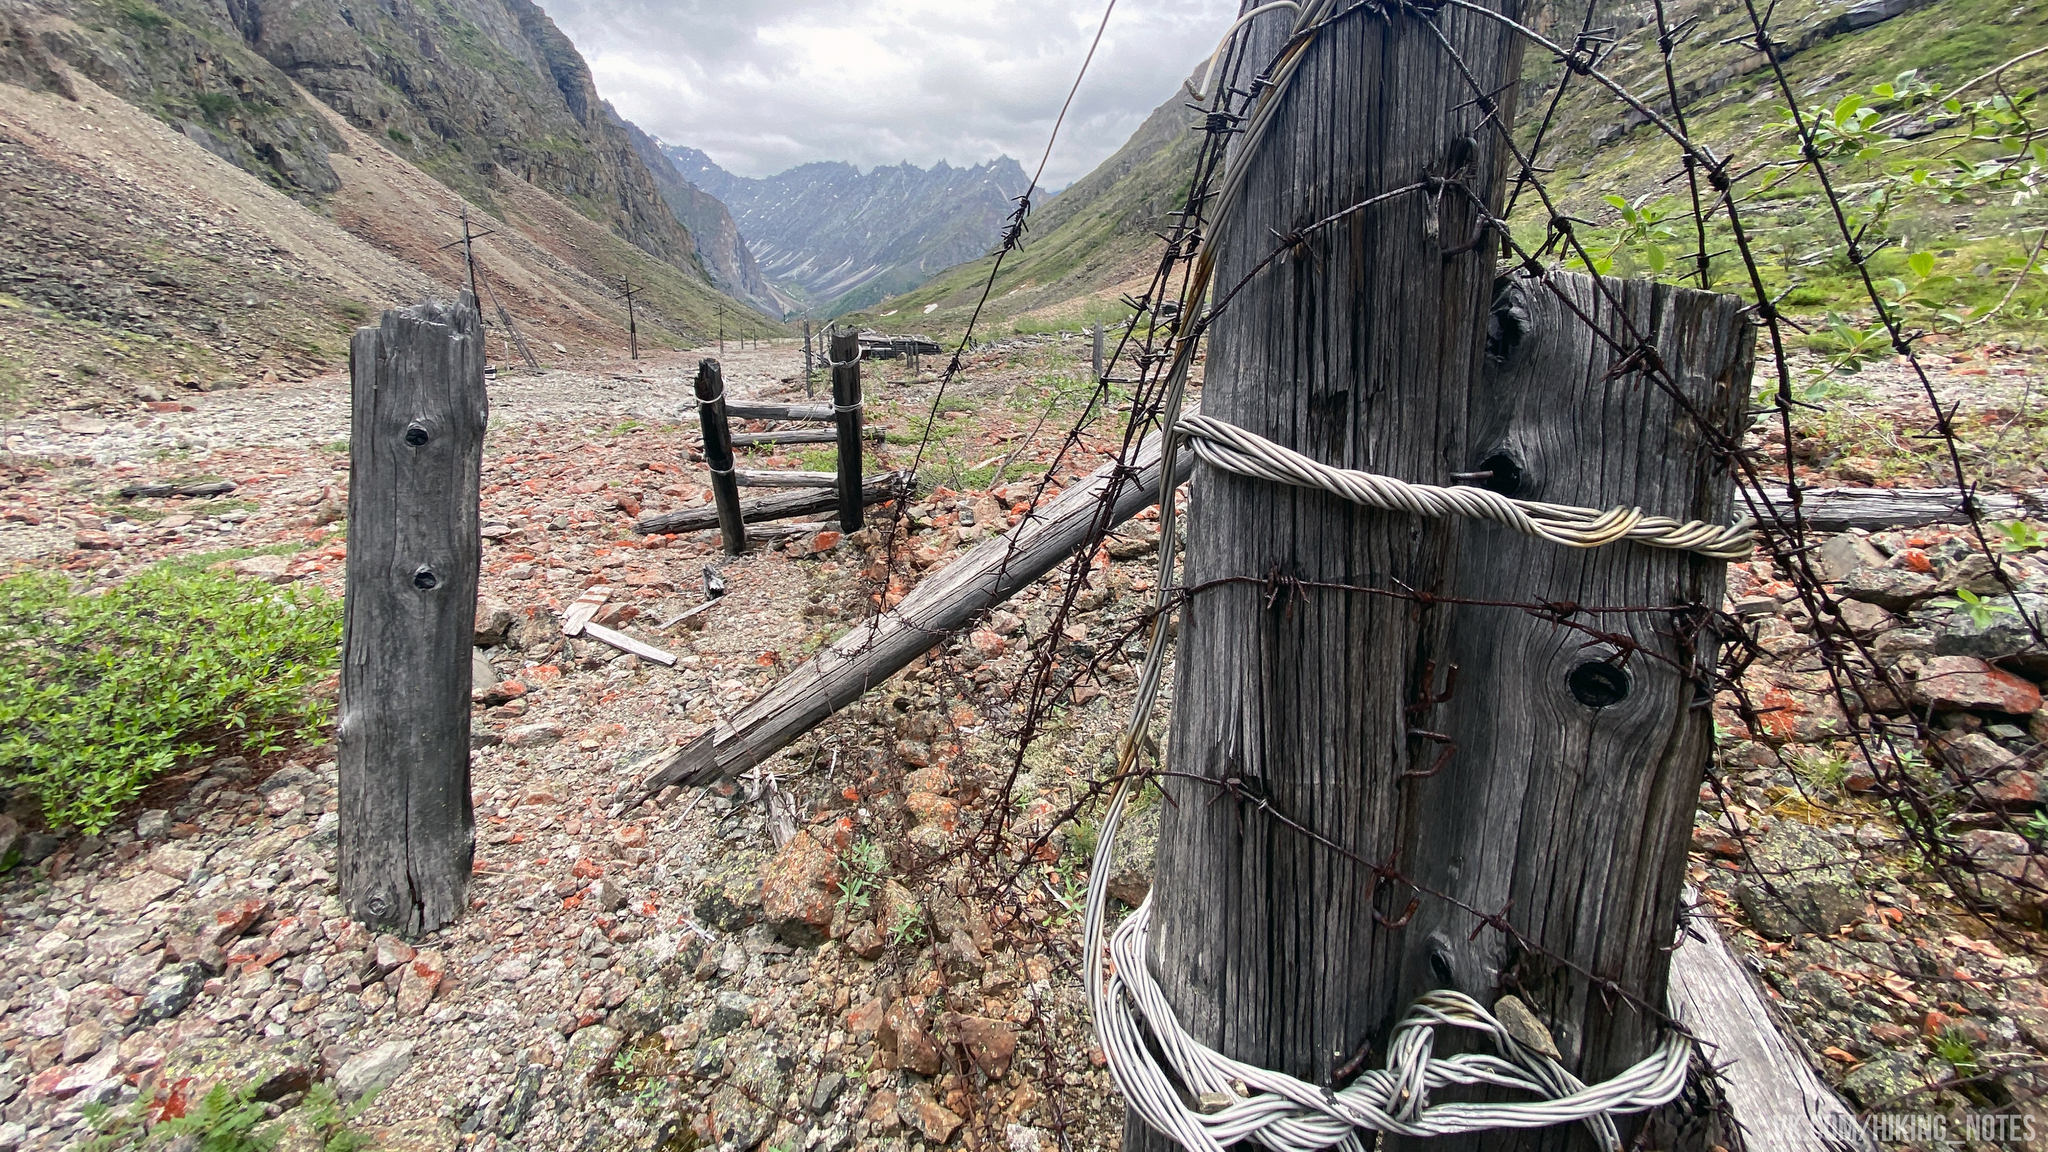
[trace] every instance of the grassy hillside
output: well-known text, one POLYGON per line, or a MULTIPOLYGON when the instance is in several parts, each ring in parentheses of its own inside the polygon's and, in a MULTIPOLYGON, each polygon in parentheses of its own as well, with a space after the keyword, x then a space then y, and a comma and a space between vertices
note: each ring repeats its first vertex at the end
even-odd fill
MULTIPOLYGON (((1995 0, 1939 0, 1858 28, 1846 4, 1783 0, 1771 10, 1773 49, 1802 110, 1825 120, 1827 172, 1849 207, 1879 277, 1897 277, 1917 321, 2029 339, 2048 329, 2048 277, 2026 271, 2048 220, 2038 189, 2048 178, 2048 150, 2014 162, 2014 149, 2039 147, 2027 134, 2041 112, 2033 92, 2048 75, 2048 54, 2026 60, 1944 108, 1949 91, 2012 58, 2048 44, 2048 7, 1995 0)), ((1771 295, 1830 349, 1847 340, 1835 327, 1866 331, 1870 304, 1818 181, 1797 166, 1798 146, 1770 59, 1740 39, 1753 31, 1743 4, 1683 1, 1665 6, 1677 36, 1673 67, 1679 107, 1694 138, 1731 160, 1745 225, 1771 295)), ((1607 90, 1584 77, 1572 77, 1548 52, 1530 49, 1515 133, 1525 150, 1536 148, 1553 206, 1572 218, 1593 262, 1608 271, 1678 280, 1691 276, 1697 241, 1679 148, 1607 90)), ((1116 155, 1034 216, 1026 248, 1006 262, 986 316, 986 333, 1081 324, 1125 315, 1116 298, 1150 271, 1166 211, 1184 196, 1196 149, 1191 114, 1177 96, 1159 109, 1116 155)), ((1599 66, 1668 118, 1672 112, 1651 5, 1624 3, 1598 6, 1589 23, 1614 39, 1599 66)), ((989 273, 986 258, 956 267, 856 318, 883 328, 958 331, 989 273)), ((1710 282, 1722 291, 1748 290, 1724 215, 1709 225, 1710 282)), ((1544 250, 1551 210, 1532 189, 1514 200, 1513 232, 1528 250, 1544 250)), ((1548 32, 1568 44, 1580 18, 1558 10, 1548 32)), ((1545 261, 1578 264, 1576 254, 1553 246, 1545 261)))

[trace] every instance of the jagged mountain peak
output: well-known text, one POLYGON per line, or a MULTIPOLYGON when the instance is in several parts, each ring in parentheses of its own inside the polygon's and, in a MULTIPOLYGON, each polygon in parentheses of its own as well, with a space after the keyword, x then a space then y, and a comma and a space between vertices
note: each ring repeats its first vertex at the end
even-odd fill
POLYGON ((685 180, 721 198, 731 209, 767 277, 805 297, 819 313, 830 315, 859 308, 919 283, 941 269, 981 255, 995 243, 1013 197, 1024 192, 1028 179, 1015 159, 1005 156, 962 168, 942 159, 926 169, 908 161, 865 170, 844 161, 811 161, 763 179, 735 176, 698 149, 666 144, 662 149, 685 180))

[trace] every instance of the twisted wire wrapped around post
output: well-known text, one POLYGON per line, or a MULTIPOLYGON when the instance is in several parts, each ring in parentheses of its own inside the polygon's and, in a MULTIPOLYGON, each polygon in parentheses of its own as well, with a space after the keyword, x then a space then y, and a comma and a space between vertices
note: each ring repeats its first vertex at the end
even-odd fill
POLYGON ((1522 533, 1574 548, 1594 548, 1627 539, 1652 547, 1695 552, 1712 559, 1735 561, 1748 559, 1753 545, 1755 520, 1745 516, 1729 527, 1652 515, 1635 508, 1594 509, 1514 499, 1488 489, 1468 486, 1446 487, 1411 483, 1388 476, 1327 465, 1211 416, 1184 416, 1175 428, 1206 464, 1237 475, 1325 491, 1364 506, 1425 516, 1460 516, 1494 521, 1522 533))

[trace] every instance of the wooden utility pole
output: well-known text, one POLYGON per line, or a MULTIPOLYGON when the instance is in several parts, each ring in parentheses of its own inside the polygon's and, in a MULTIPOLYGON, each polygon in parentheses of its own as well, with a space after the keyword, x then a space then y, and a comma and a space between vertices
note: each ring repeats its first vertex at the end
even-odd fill
POLYGON ((416 936, 452 922, 465 910, 473 840, 469 763, 472 648, 481 548, 479 529, 480 461, 488 414, 481 323, 473 296, 454 304, 430 303, 384 313, 379 326, 358 329, 351 344, 352 405, 349 540, 337 758, 339 769, 339 886, 348 915, 376 927, 416 936))
POLYGON ((863 506, 860 494, 862 473, 863 433, 859 337, 853 329, 835 329, 829 343, 829 358, 832 364, 832 390, 837 428, 838 457, 837 462, 840 522, 841 532, 852 533, 864 526, 863 506))
POLYGON ((463 229, 462 242, 469 283, 471 299, 482 300, 479 292, 475 262, 473 252, 473 238, 466 204, 461 211, 461 221, 463 229))
POLYGON ((638 360, 637 333, 637 323, 635 313, 635 297, 638 291, 631 285, 629 275, 622 276, 624 287, 623 295, 628 306, 629 320, 629 339, 630 359, 638 360))
MULTIPOLYGON (((1661 1006, 1691 809, 1705 765, 1710 690, 1686 677, 1703 658, 1677 651, 1678 616, 1600 617, 1600 626, 1681 661, 1676 670, 1638 652, 1617 672, 1581 634, 1512 609, 1462 607, 1425 597, 1717 606, 1722 564, 1626 544, 1588 553, 1498 536, 1460 521, 1369 510, 1324 493, 1199 469, 1188 515, 1187 587, 1205 588, 1184 607, 1169 750, 1173 771, 1238 784, 1287 817, 1419 886, 1379 876, 1226 793, 1166 780, 1153 901, 1150 965, 1185 1027, 1229 1057, 1329 1086, 1347 1066, 1384 1064, 1391 1026, 1420 993, 1449 986, 1490 1006, 1512 991, 1549 1023, 1570 1069, 1592 1082, 1651 1054, 1655 1018, 1626 999, 1593 994, 1574 962, 1661 1006), (1508 920, 1551 956, 1519 953, 1502 934, 1424 887, 1508 920), (1310 588, 1274 595, 1267 578, 1378 589, 1310 588)), ((1486 376, 1495 249, 1470 198, 1455 191, 1400 196, 1346 217, 1252 277, 1211 328, 1203 411, 1326 463, 1440 485, 1482 470, 1517 497, 1602 506, 1640 503, 1665 516, 1713 518, 1726 506, 1727 479, 1711 466, 1703 435, 1655 386, 1635 375, 1606 378, 1618 356, 1540 326, 1556 390, 1539 403, 1504 393, 1538 378, 1531 369, 1486 376)), ((1523 47, 1512 31, 1469 12, 1446 8, 1332 22, 1314 36, 1254 151, 1232 216, 1216 224, 1216 285, 1235 286, 1305 221, 1430 178, 1454 179, 1499 213, 1523 47)), ((1718 419, 1735 419, 1746 378, 1733 311, 1690 310, 1692 328, 1651 331, 1672 374, 1715 393, 1718 419)), ((1379 1145, 1414 1152, 1590 1148, 1582 1129, 1571 1127, 1379 1145)), ((1274 12, 1252 24, 1246 59, 1272 61, 1289 37, 1293 16, 1274 12)), ((1124 1148, 1163 1151, 1171 1143, 1134 1118, 1124 1148)))
POLYGON ((728 555, 738 555, 746 548, 747 539, 734 470, 733 447, 726 412, 721 364, 715 359, 703 359, 700 364, 695 383, 706 464, 710 472, 714 501, 724 549, 728 555))

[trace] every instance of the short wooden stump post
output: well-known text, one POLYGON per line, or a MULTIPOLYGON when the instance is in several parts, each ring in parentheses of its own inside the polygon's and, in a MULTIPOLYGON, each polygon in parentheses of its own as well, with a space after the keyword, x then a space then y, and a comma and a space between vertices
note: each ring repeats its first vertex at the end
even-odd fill
POLYGON ((339 885, 347 914, 374 927, 416 936, 455 921, 464 910, 474 848, 469 769, 473 638, 481 549, 479 526, 480 463, 488 413, 482 332, 475 298, 466 294, 458 303, 430 302, 384 313, 379 326, 358 329, 351 345, 352 411, 349 531, 339 729, 339 885))

